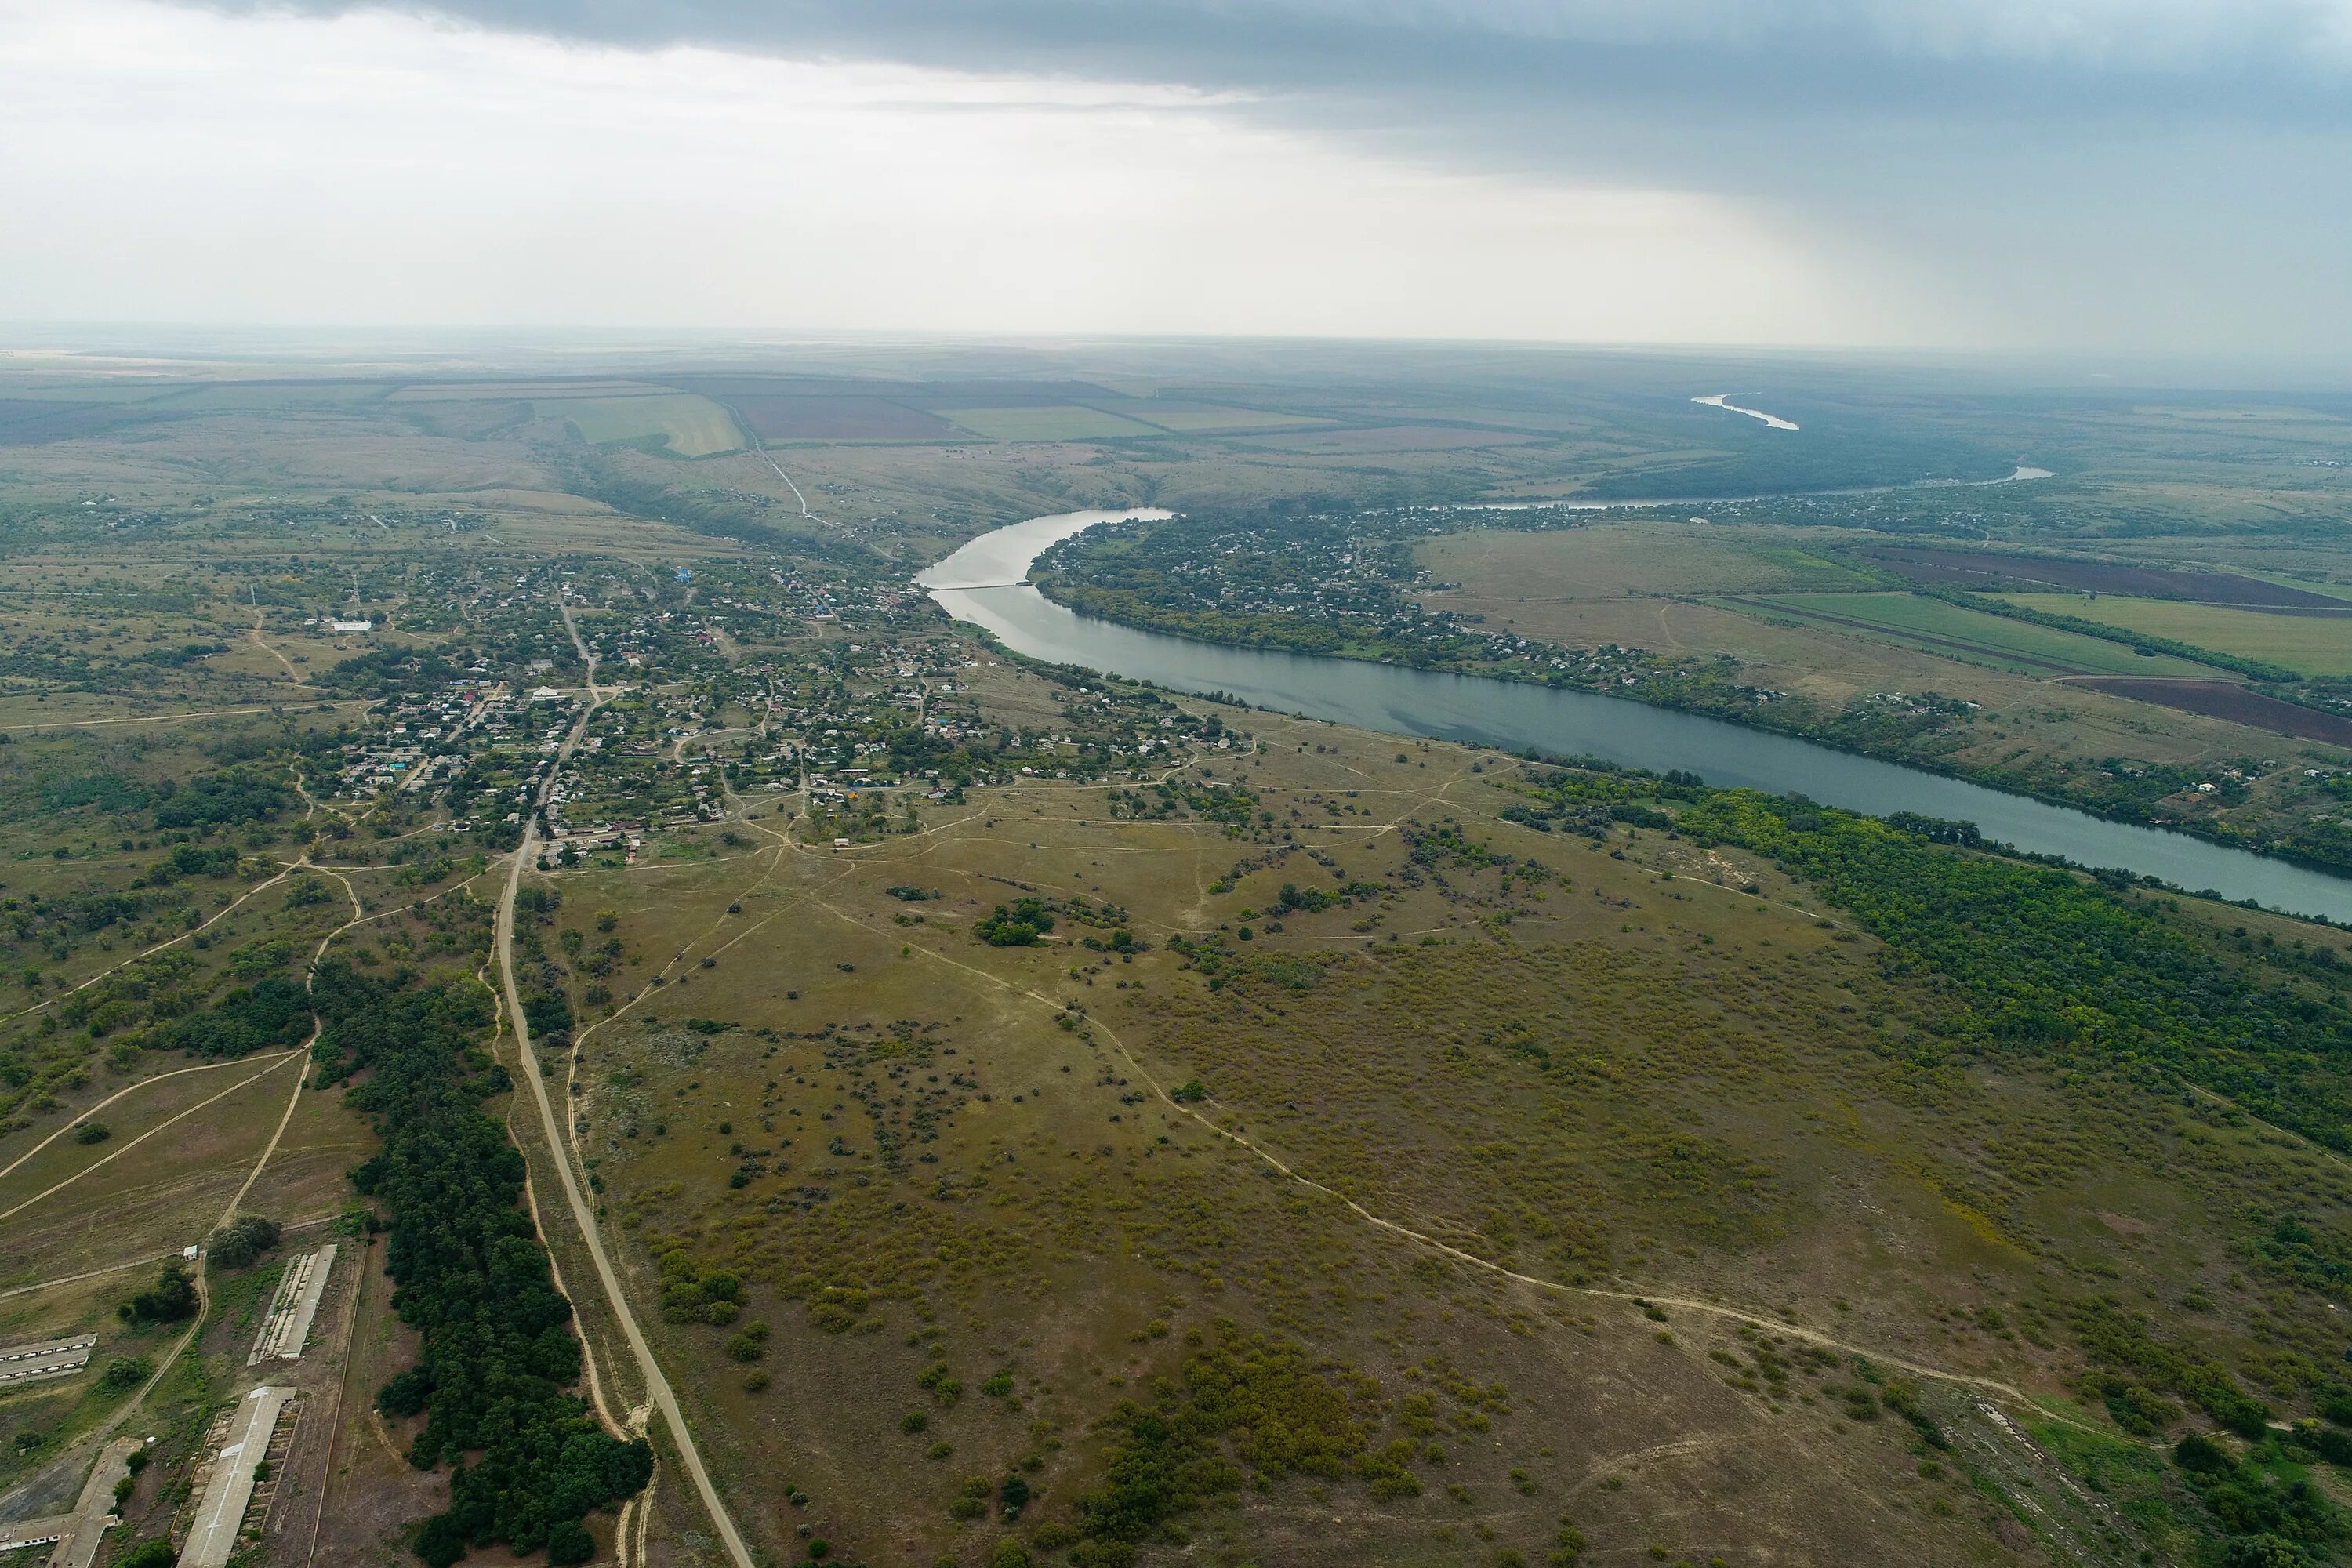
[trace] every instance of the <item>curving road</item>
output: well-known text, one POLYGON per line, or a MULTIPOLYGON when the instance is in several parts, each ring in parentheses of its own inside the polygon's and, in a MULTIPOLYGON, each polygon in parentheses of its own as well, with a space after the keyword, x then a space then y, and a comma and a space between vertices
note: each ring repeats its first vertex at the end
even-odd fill
POLYGON ((563 766, 611 689, 595 684, 596 661, 578 635, 568 605, 562 614, 586 668, 590 700, 562 742, 526 814, 522 839, 513 855, 509 875, 499 900, 494 938, 507 1013, 515 1034, 521 1071, 538 1110, 552 1163, 610 1309, 632 1349, 651 1399, 667 1420, 681 1458, 736 1568, 755 1568, 753 1559, 711 1480, 674 1394, 638 1324, 604 1245, 593 1210, 573 1171, 538 1059, 532 1050, 513 964, 514 905, 524 868, 535 858, 538 815, 563 766))

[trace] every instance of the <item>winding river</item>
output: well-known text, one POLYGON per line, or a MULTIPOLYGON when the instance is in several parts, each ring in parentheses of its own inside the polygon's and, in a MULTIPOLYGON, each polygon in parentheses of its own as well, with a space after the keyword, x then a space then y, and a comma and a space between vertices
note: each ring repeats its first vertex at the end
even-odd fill
POLYGON ((2352 924, 2352 880, 2158 829, 2114 823, 2063 807, 1739 725, 1620 699, 1498 679, 1428 672, 1360 661, 1214 645, 1080 616, 1046 599, 1024 581, 1030 563, 1049 546, 1103 521, 1168 517, 1158 510, 1076 512, 1027 520, 976 538, 916 578, 950 616, 985 629, 1018 653, 1200 693, 1220 691, 1256 706, 1370 730, 1611 760, 1629 767, 1696 772, 1711 784, 1801 794, 1823 803, 1882 816, 1899 810, 1976 823, 1988 837, 2093 867, 2114 867, 2284 911, 2352 924))

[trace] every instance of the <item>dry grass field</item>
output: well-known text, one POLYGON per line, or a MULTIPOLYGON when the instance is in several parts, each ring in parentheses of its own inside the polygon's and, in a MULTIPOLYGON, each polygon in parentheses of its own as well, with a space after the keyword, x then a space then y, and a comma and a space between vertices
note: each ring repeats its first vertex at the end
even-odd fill
MULTIPOLYGON (((570 1071, 575 1150, 604 1192, 644 1319, 675 1318, 717 1274, 742 1281, 724 1326, 662 1321, 657 1341, 749 1529, 787 1542, 799 1526, 871 1563, 984 1563, 1010 1523, 961 1509, 968 1481, 1024 1478, 1020 1534, 1054 1542, 1112 1452, 1119 1403, 1261 1336, 1351 1393, 1370 1450, 1396 1453, 1418 1491, 1262 1467, 1260 1479, 1184 1521, 1192 1553, 1312 1563, 1540 1560, 1568 1517, 1596 1560, 1848 1561, 1891 1552, 1929 1563, 2041 1561, 2052 1536, 2023 1531, 1994 1500, 2024 1480, 2064 1498, 2088 1561, 2132 1562, 2142 1536, 2112 1529, 2035 1447, 1982 1412, 1969 1379, 2043 1401, 2063 1436, 2073 1385, 2047 1323, 2084 1278, 2219 1295, 2228 1206, 2253 1191, 2352 1197, 2336 1167, 2243 1129, 2207 1132, 2158 1100, 2092 1103, 2035 1070, 1927 1074, 1874 1047, 1934 1019, 1934 997, 1882 973, 1871 943, 1751 858, 1635 829, 1594 845, 1505 823, 1516 763, 1258 716, 1263 751, 1227 768, 1302 847, 1272 857, 1207 822, 1117 817, 1102 787, 1038 783, 936 817, 920 833, 845 851, 793 840, 788 816, 754 813, 740 847, 708 858, 557 875, 558 927, 610 910, 628 954, 617 1013, 583 1029, 570 1071), (1839 1394, 1861 1368, 1910 1381, 2001 1487, 1930 1478, 1908 1426, 1852 1420, 1839 1394), (1038 947, 991 948, 973 931, 996 904, 1026 895, 1115 915, 1144 951, 1087 948, 1073 916, 1038 947), (1320 912, 1281 911, 1284 885, 1380 888, 1320 912), (1193 962, 1202 942, 1234 958, 1212 979, 1193 962), (1530 1044, 1576 1070, 1537 1072, 1530 1044)), ((1031 678, 999 672, 988 700, 1009 715, 1044 695, 1031 678)))
MULTIPOLYGON (((453 796, 335 794, 350 754, 437 724, 401 705, 475 686, 585 688, 558 604, 602 654, 609 741, 644 792, 567 778, 575 814, 643 837, 527 866, 516 967, 569 1029, 533 1024, 556 1106, 548 1138, 508 1028, 481 1034, 478 1103, 520 1147, 535 1215, 591 1359, 577 1391, 614 1433, 648 1433, 660 1457, 650 1493, 586 1519, 595 1563, 716 1568, 725 1557, 562 1197, 567 1161, 754 1562, 905 1567, 1392 1565, 2200 1563, 2217 1527, 2167 1448, 2210 1412, 2119 1377, 2084 1328, 2110 1308, 2298 1420, 2341 1375, 2340 1285, 2319 1284, 2352 1217, 2343 1161, 2166 1073, 2082 1049, 1958 1048, 1959 981, 1888 946, 1781 864, 1636 810, 1550 831, 1527 812, 1542 764, 1182 700, 1168 714, 1218 718, 1243 743, 1120 752, 1096 773, 1070 686, 950 629, 906 587, 917 566, 997 522, 1082 507, 1450 502, 1676 481, 1748 432, 1687 416, 1682 391, 1556 396, 1518 381, 1243 384, 1204 375, 951 383, 897 362, 870 375, 321 379, 2 397, 0 643, 0 897, 28 919, 0 990, 12 1110, 0 1128, 0 1324, 10 1340, 99 1331, 91 1373, 0 1395, 0 1486, 57 1489, 79 1443, 131 1397, 96 1388, 113 1356, 161 1359, 184 1331, 118 1312, 237 1194, 303 1245, 350 1230, 371 1124, 278 1047, 218 1063, 163 1047, 172 1017, 329 955, 366 976, 496 977, 488 912, 573 699, 526 708, 453 796), (165 784, 290 769, 272 807, 174 840, 157 817, 165 784), (940 747, 813 823, 808 771, 872 769, 944 713, 971 754, 940 747), (364 638, 303 624, 347 604, 377 622, 364 638), (481 658, 396 677, 409 653, 481 658)), ((1930 625, 1849 548, 1866 530, 1799 522, 1465 531, 1421 546, 1429 605, 1558 644, 1735 655, 1748 681, 1842 707, 1895 690, 1982 704, 1957 759, 2323 765, 2299 741, 2062 683, 2043 664, 2161 674, 2171 662, 1984 616, 1930 625)), ((258 1554, 392 1567, 450 1487, 404 1457, 426 1420, 373 1405, 423 1343, 394 1314, 383 1237, 353 1234, 319 1361, 295 1370, 320 1402, 299 1524, 258 1554)), ((2352 571, 2340 549, 2263 531, 2324 523, 2332 479, 2257 501, 2244 475, 2149 455, 2173 414, 2084 411, 2063 430, 2128 526, 2174 508, 2203 531, 2137 542, 2149 559, 2268 574, 2352 571)), ((169 1521, 205 1415, 232 1388, 288 1247, 208 1272, 205 1327, 138 1411, 164 1442, 108 1559, 169 1521)), ((2163 917, 2189 941, 2318 1005, 2340 989, 2340 934, 2183 897, 2163 917)), ((2336 1468, 2273 1446, 2263 1474, 2351 1502, 2336 1468)), ((2263 437, 2326 447, 2325 422, 2276 420, 2263 437)))

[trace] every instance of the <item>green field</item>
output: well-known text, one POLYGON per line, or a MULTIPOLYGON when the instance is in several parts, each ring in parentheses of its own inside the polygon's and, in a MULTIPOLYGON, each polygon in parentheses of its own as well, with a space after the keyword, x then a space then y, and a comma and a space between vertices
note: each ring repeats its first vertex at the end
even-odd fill
POLYGON ((1171 431, 1202 433, 1263 430, 1304 426, 1328 425, 1333 422, 1321 416, 1303 416, 1255 409, 1211 407, 1207 408, 1151 409, 1147 416, 1151 424, 1171 431))
POLYGON ((2282 665, 2310 676, 2352 674, 2352 617, 2292 616, 2184 602, 2076 595, 2007 595, 2001 597, 2024 608, 2096 621, 2144 635, 2190 643, 2205 648, 2282 665))
POLYGON ((1416 560, 1434 575, 1482 603, 1603 601, 1664 594, 1778 593, 1858 588, 1874 581, 1864 574, 1812 550, 1785 531, 1752 531, 1656 521, 1528 532, 1486 529, 1436 537, 1416 546, 1416 560))
POLYGON ((746 443, 731 415, 719 405, 699 396, 683 394, 537 402, 534 406, 541 418, 566 418, 591 444, 632 443, 657 437, 676 456, 693 458, 741 449, 746 443))
POLYGON ((2073 673, 2196 676, 2212 674, 2210 668, 2168 656, 2142 657, 2126 646, 1965 609, 1941 601, 1902 593, 1785 595, 1734 605, 1756 613, 1779 613, 1824 628, 1886 637, 1908 647, 2039 675, 2073 673))
POLYGON ((975 435, 992 440, 1024 441, 1057 441, 1152 436, 1163 433, 1148 425, 1083 405, 1057 405, 939 410, 942 416, 975 435))

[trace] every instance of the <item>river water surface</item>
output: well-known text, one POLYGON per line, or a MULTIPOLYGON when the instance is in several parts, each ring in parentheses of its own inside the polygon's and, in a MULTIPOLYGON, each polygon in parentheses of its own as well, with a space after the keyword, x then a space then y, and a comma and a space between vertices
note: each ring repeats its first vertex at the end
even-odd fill
POLYGON ((1801 794, 1822 803, 1882 816, 1900 810, 1976 823, 1988 837, 2093 867, 2112 867, 2278 910, 2352 924, 2352 881, 2166 831, 2114 823, 2063 807, 1714 719, 1656 708, 1632 700, 1486 678, 1433 673, 1361 661, 1213 645, 1080 616, 1046 599, 1024 581, 1031 563, 1050 545, 1103 521, 1171 515, 1145 510, 1078 512, 1033 519, 980 536, 917 577, 950 616, 990 631, 1015 652, 1199 693, 1222 692, 1251 704, 1370 730, 1607 759, 1627 766, 1696 773, 1713 785, 1801 794))

